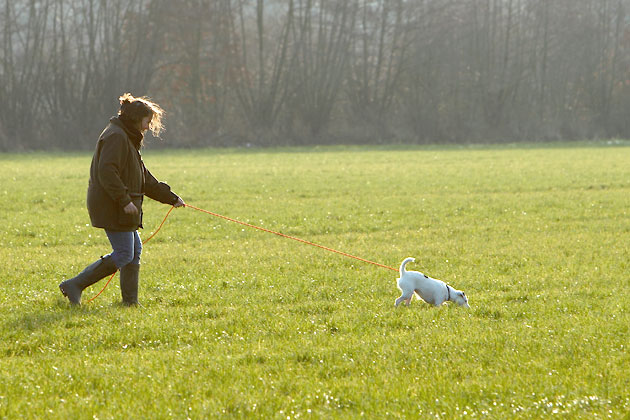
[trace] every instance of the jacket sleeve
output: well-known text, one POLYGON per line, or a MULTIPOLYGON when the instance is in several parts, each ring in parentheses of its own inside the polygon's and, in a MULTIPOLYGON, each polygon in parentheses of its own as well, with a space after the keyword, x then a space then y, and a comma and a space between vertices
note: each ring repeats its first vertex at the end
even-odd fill
POLYGON ((179 196, 172 192, 170 186, 164 182, 160 182, 153 176, 149 170, 145 166, 144 170, 145 174, 145 195, 149 197, 162 203, 172 205, 176 203, 179 198, 179 196))
POLYGON ((100 183, 108 194, 119 206, 124 207, 132 201, 127 189, 122 180, 120 174, 125 162, 125 153, 127 149, 125 146, 126 139, 122 136, 118 134, 114 134, 102 140, 102 144, 98 164, 98 178, 100 183))

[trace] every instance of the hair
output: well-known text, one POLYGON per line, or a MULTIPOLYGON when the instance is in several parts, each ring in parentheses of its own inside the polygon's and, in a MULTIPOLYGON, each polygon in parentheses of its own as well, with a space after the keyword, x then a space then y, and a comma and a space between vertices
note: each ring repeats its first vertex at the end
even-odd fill
POLYGON ((151 116, 151 120, 149 127, 154 136, 158 137, 164 128, 162 120, 165 111, 148 97, 135 97, 130 93, 125 93, 118 98, 121 105, 118 115, 123 115, 134 123, 140 123, 143 118, 151 116))

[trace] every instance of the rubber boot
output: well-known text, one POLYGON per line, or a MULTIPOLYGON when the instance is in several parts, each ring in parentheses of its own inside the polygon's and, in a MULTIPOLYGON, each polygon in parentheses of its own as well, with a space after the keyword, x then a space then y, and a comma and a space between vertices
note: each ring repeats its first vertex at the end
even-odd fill
POLYGON ((84 269, 83 271, 73 278, 65 281, 60 284, 59 287, 64 296, 68 298, 71 304, 80 305, 82 291, 89 286, 97 282, 107 276, 114 274, 117 270, 117 268, 110 256, 101 257, 101 258, 84 269))
POLYGON ((139 274, 140 264, 128 264, 120 269, 120 286, 123 304, 127 306, 133 306, 138 305, 138 292, 139 274))

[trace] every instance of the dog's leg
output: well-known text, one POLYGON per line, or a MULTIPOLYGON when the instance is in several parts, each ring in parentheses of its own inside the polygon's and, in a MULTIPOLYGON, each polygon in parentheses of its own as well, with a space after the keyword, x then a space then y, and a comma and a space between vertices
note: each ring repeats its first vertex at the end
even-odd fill
POLYGON ((413 295, 410 295, 403 293, 400 297, 396 299, 395 304, 396 307, 400 305, 403 301, 406 302, 406 305, 409 306, 409 303, 413 295))

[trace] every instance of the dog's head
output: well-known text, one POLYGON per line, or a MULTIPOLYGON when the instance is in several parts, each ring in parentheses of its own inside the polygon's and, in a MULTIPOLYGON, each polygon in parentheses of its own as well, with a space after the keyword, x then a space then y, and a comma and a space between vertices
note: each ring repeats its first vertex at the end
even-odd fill
POLYGON ((469 303, 468 305, 468 300, 464 292, 460 291, 456 291, 451 297, 451 300, 457 304, 458 305, 466 308, 470 308, 469 303))

